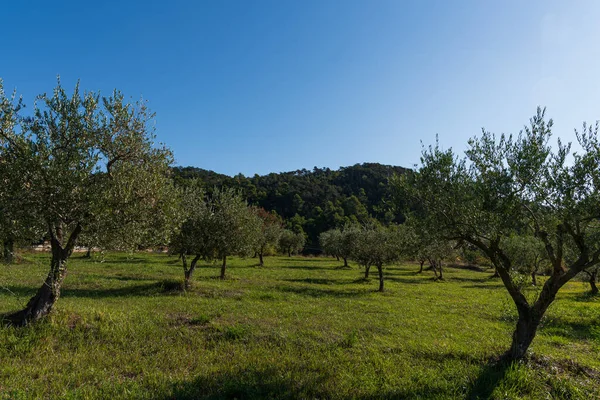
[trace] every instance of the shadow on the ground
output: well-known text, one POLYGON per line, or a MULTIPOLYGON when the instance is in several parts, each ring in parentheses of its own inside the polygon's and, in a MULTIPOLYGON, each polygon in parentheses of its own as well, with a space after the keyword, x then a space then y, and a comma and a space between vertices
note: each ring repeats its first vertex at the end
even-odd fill
POLYGON ((319 297, 326 297, 349 298, 371 294, 375 291, 362 289, 361 290, 351 289, 342 290, 328 289, 317 287, 295 286, 281 286, 273 288, 285 293, 291 293, 318 298, 319 297))
POLYGON ((268 398, 285 399, 308 398, 328 398, 327 393, 320 392, 319 386, 329 379, 329 375, 322 371, 317 374, 308 371, 304 374, 299 373, 295 374, 284 373, 274 368, 268 368, 264 370, 248 369, 199 376, 192 380, 176 383, 171 392, 155 397, 157 399, 178 399, 182 400, 195 399, 264 399, 268 398))
POLYGON ((598 329, 597 321, 591 318, 584 320, 570 321, 563 317, 549 317, 543 321, 539 331, 541 334, 559 336, 572 340, 594 340, 600 343, 600 333, 598 329))
POLYGON ((353 282, 350 280, 336 279, 314 278, 305 278, 301 279, 299 278, 297 279, 282 279, 282 281, 298 283, 314 284, 323 285, 331 285, 335 284, 338 285, 345 284, 349 284, 353 282))
POLYGON ((503 379, 511 365, 512 364, 499 362, 495 360, 491 360, 487 365, 483 366, 478 375, 471 385, 465 398, 475 400, 481 400, 490 398, 494 390, 503 379))
POLYGON ((462 286, 463 288, 476 289, 498 290, 504 287, 503 284, 492 284, 486 283, 488 284, 478 284, 464 285, 462 286))
POLYGON ((423 284, 432 283, 434 282, 433 277, 426 276, 422 278, 421 277, 415 278, 403 278, 392 276, 384 275, 384 280, 386 281, 402 283, 407 284, 423 284))
POLYGON ((336 391, 336 386, 333 381, 334 377, 324 370, 284 371, 274 368, 267 368, 263 370, 247 369, 199 376, 191 380, 176 383, 168 393, 159 394, 153 398, 157 400, 176 399, 184 400, 197 399, 213 400, 228 399, 242 399, 246 400, 263 399, 311 399, 352 398, 362 400, 389 399, 408 399, 419 398, 424 399, 444 397, 448 394, 445 388, 425 386, 408 390, 381 390, 369 395, 352 393, 345 396, 336 391))
POLYGON ((571 295, 571 297, 574 301, 581 302, 591 302, 600 301, 600 294, 592 294, 588 287, 588 289, 584 292, 583 292, 571 295))
MULTIPOLYGON (((146 284, 130 285, 113 288, 84 289, 73 287, 64 287, 61 291, 61 297, 81 297, 96 298, 119 297, 129 297, 150 296, 170 294, 178 294, 183 292, 182 285, 182 281, 172 280, 165 280, 146 284)), ((11 286, 6 288, 13 294, 25 298, 34 296, 39 287, 17 286, 11 286)))
POLYGON ((294 269, 295 270, 332 270, 336 268, 334 267, 323 267, 317 266, 305 265, 293 266, 288 265, 284 266, 275 266, 274 268, 294 269))

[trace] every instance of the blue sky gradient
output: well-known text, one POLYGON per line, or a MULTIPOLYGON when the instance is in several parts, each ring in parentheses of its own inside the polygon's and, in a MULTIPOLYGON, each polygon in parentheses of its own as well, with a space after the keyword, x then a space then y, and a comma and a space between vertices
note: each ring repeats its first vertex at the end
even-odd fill
POLYGON ((310 1, 120 1, 93 2, 71 1, 29 1, 7 2, 0 9, 4 38, 0 55, 0 75, 7 91, 16 88, 30 105, 35 94, 51 90, 59 73, 64 86, 72 87, 78 78, 83 88, 109 94, 114 87, 135 99, 145 98, 156 113, 157 138, 174 149, 177 165, 191 165, 228 174, 263 174, 318 166, 334 168, 370 161, 409 167, 418 162, 422 143, 433 144, 438 133, 441 145, 463 151, 468 138, 479 133, 482 126, 493 132, 517 132, 541 104, 555 120, 555 134, 566 141, 574 140, 573 128, 600 118, 599 80, 600 42, 600 1, 376 1, 332 0, 310 1))

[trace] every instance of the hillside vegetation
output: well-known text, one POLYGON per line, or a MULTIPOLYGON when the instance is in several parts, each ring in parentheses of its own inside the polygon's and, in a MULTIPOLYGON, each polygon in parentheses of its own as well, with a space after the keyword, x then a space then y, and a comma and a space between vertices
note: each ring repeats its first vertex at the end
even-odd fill
MULTIPOLYGON (((546 314, 528 361, 501 367, 494 364, 495 357, 508 347, 517 312, 500 282, 488 278, 491 273, 447 267, 444 281, 434 281, 430 270, 417 275, 418 264, 401 264, 386 268, 386 293, 376 293, 377 279, 363 280, 363 271, 350 261, 351 268, 344 268, 334 258, 266 257, 264 267, 257 267, 257 259, 230 259, 229 279, 220 281, 218 265, 199 265, 192 289, 183 293, 181 263, 168 255, 110 253, 102 261, 98 255, 88 261, 77 255, 72 258, 73 267, 65 282, 60 302, 47 320, 24 329, 6 328, 0 331, 0 399, 59 398, 129 398, 133 399, 260 398, 403 398, 420 399, 489 398, 501 399, 540 398, 589 399, 600 397, 600 299, 585 294, 589 287, 580 282, 569 282, 546 314)), ((22 263, 0 268, 0 313, 18 309, 36 290, 47 269, 47 254, 26 254, 22 263)))
POLYGON ((177 167, 173 169, 176 183, 183 186, 192 179, 200 180, 209 193, 216 187, 230 187, 239 189, 250 204, 274 211, 288 221, 289 228, 302 229, 308 236, 307 252, 317 250, 319 233, 341 226, 348 222, 357 222, 364 223, 373 218, 383 223, 402 222, 403 216, 395 208, 388 180, 395 174, 401 175, 409 171, 403 167, 386 165, 375 163, 364 163, 333 170, 325 168, 304 169, 290 172, 274 173, 261 176, 246 177, 240 174, 232 177, 196 167, 177 167))

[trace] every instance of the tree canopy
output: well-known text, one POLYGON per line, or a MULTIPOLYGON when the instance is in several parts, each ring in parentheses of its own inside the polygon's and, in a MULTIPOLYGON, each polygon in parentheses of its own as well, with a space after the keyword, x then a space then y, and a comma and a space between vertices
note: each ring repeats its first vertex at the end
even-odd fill
POLYGON ((553 147, 550 143, 552 120, 546 120, 545 110, 539 109, 528 125, 517 135, 495 135, 486 131, 471 140, 464 157, 459 157, 451 150, 443 150, 438 145, 423 149, 420 168, 413 174, 395 179, 395 186, 412 198, 412 218, 448 239, 463 241, 481 249, 496 267, 504 285, 516 306, 519 316, 511 347, 505 355, 505 359, 518 359, 524 357, 545 312, 562 286, 580 272, 596 265, 600 260, 600 145, 598 139, 598 124, 592 127, 584 124, 583 130, 576 133, 580 150, 572 153, 570 144, 563 144, 559 139, 553 147), (515 234, 529 234, 543 245, 551 267, 551 273, 536 298, 528 298, 511 274, 516 261, 507 250, 506 239, 515 234))
POLYGON ((166 243, 170 229, 176 219, 177 200, 170 176, 171 152, 165 147, 155 145, 151 121, 153 117, 144 102, 128 103, 120 92, 115 91, 107 98, 93 92, 81 93, 78 83, 70 97, 59 82, 52 94, 45 94, 38 97, 31 116, 21 115, 22 103, 8 98, 0 91, 3 124, 0 133, 1 159, 5 165, 3 169, 22 202, 25 213, 13 213, 19 222, 15 226, 31 224, 33 221, 22 222, 21 218, 34 218, 33 226, 42 226, 50 240, 52 255, 50 270, 45 282, 23 311, 7 317, 15 324, 24 324, 48 314, 60 294, 60 288, 66 273, 66 262, 84 231, 99 242, 110 242, 121 247, 166 243))

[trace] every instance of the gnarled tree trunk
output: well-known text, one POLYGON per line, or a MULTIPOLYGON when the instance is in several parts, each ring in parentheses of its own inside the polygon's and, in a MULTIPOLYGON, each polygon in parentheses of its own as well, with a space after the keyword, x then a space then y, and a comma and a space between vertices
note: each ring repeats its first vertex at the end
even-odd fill
POLYGON ((423 260, 420 260, 420 270, 419 268, 418 274, 422 273, 423 271, 423 267, 426 260, 425 259, 421 259, 423 260))
POLYGON ((370 266, 366 265, 368 266, 365 266, 365 277, 363 278, 367 279, 369 278, 369 276, 370 266))
POLYGON ((63 234, 61 225, 57 225, 54 229, 50 228, 51 244, 51 251, 52 255, 50 267, 50 270, 42 286, 38 290, 35 296, 31 298, 24 309, 18 312, 9 315, 5 317, 5 321, 14 326, 24 326, 32 322, 37 321, 50 313, 55 303, 60 298, 61 288, 62 284, 67 273, 67 260, 71 255, 82 229, 79 223, 72 232, 65 246, 62 245, 63 234))
POLYGON ((541 316, 535 314, 534 308, 527 307, 519 310, 519 316, 515 330, 513 333, 511 347, 505 354, 503 358, 508 361, 518 360, 525 357, 528 349, 532 342, 536 334, 541 318, 541 316))
POLYGON ((264 266, 263 253, 261 252, 258 253, 259 259, 259 264, 261 267, 264 266))

